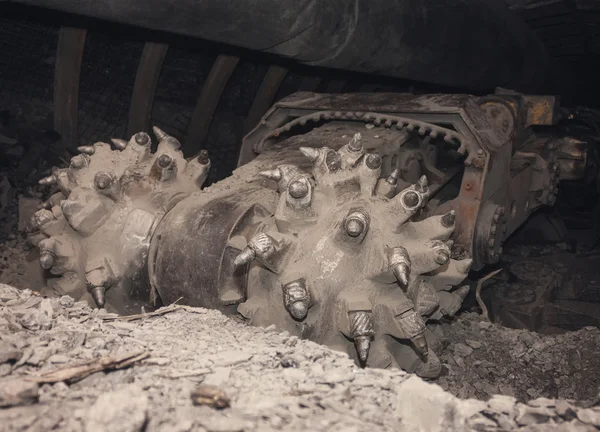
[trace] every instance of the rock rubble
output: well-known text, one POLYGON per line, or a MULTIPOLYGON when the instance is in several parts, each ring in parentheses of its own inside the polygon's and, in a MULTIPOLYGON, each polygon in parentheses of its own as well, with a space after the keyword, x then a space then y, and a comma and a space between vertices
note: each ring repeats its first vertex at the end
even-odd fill
MULTIPOLYGON (((0 406, 0 429, 4 431, 45 430, 86 431, 287 431, 404 431, 595 430, 600 427, 600 408, 591 401, 583 404, 572 401, 538 398, 526 404, 508 396, 494 396, 487 401, 459 399, 435 385, 398 370, 359 369, 346 355, 274 330, 244 326, 215 311, 185 307, 171 307, 161 314, 128 321, 69 298, 43 298, 28 290, 22 291, 7 285, 0 285, 0 406), (207 405, 193 403, 191 395, 200 384, 216 386, 231 400, 231 407, 219 410, 207 405)), ((459 351, 476 350, 477 343, 466 343, 459 351)))

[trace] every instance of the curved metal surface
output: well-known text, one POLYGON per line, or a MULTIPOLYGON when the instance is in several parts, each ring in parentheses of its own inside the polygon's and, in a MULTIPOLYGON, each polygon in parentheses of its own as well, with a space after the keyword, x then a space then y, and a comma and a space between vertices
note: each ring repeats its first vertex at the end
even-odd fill
POLYGON ((192 36, 284 56, 307 64, 383 75, 472 89, 489 89, 495 86, 506 86, 529 90, 543 81, 546 59, 541 43, 507 8, 504 1, 466 0, 373 0, 368 2, 340 0, 302 0, 296 1, 266 0, 250 0, 242 2, 215 0, 192 1, 134 0, 125 2, 120 0, 101 0, 90 2, 75 0, 19 0, 18 2, 164 31, 192 36))

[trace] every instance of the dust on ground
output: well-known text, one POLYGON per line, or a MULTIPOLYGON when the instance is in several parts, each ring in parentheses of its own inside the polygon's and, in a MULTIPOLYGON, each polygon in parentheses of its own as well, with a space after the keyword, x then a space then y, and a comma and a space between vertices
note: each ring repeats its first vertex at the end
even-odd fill
POLYGON ((128 321, 67 297, 47 299, 28 291, 0 284, 0 407, 0 423, 5 431, 39 430, 98 431, 276 431, 405 431, 594 430, 600 427, 600 408, 595 401, 572 402, 539 398, 524 404, 505 396, 496 396, 487 401, 458 399, 434 385, 399 370, 360 369, 344 354, 269 328, 250 327, 236 322, 213 310, 178 306, 128 321), (209 404, 195 405, 192 396, 200 385, 215 388, 230 401, 230 408, 216 409, 209 404), (135 359, 129 365, 124 359, 135 359))

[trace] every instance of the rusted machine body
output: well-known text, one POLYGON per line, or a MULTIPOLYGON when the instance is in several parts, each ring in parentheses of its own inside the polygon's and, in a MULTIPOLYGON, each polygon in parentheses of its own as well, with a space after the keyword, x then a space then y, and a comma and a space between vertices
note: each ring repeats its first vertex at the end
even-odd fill
POLYGON ((440 339, 427 324, 456 314, 470 287, 462 284, 470 271, 499 260, 504 240, 540 206, 553 204, 560 179, 582 176, 587 164, 586 143, 557 133, 558 105, 555 98, 500 91, 492 96, 380 94, 320 95, 300 92, 276 104, 243 142, 239 167, 229 178, 200 191, 210 164, 206 154, 186 160, 181 154, 178 142, 157 129, 158 151, 150 153, 150 139, 143 131, 127 141, 113 140, 113 148, 103 143, 82 147, 69 168, 57 169, 43 183, 56 184, 58 191, 29 224, 30 241, 39 247, 41 264, 48 272, 48 287, 56 294, 68 294, 131 313, 141 305, 175 302, 218 309, 255 325, 275 325, 280 329, 348 352, 359 364, 377 367, 400 367, 425 377, 436 377, 442 368, 436 354, 440 339))

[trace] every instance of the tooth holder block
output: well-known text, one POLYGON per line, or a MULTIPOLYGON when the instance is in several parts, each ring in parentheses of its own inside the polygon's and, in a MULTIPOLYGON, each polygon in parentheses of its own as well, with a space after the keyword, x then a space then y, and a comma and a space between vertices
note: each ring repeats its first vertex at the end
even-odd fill
POLYGON ((150 137, 142 132, 125 141, 113 140, 116 150, 101 142, 84 148, 70 168, 58 169, 42 182, 59 188, 45 206, 53 212, 34 216, 28 228, 30 242, 44 249, 49 289, 56 294, 70 294, 124 313, 139 312, 140 306, 179 303, 218 309, 257 326, 276 325, 279 329, 345 351, 362 366, 399 367, 429 379, 440 375, 439 342, 427 325, 455 315, 469 290, 461 285, 471 269, 498 260, 503 240, 539 206, 551 203, 558 178, 555 144, 547 146, 541 137, 524 139, 531 117, 526 114, 534 102, 519 94, 502 94, 483 98, 464 95, 320 95, 299 93, 277 103, 243 142, 242 165, 228 178, 200 191, 211 162, 205 157, 184 159, 178 141, 156 128, 158 151, 150 154, 150 137), (46 229, 64 218, 62 233, 46 229))

